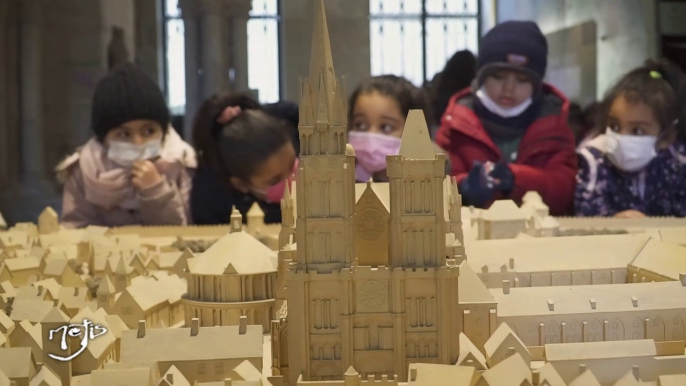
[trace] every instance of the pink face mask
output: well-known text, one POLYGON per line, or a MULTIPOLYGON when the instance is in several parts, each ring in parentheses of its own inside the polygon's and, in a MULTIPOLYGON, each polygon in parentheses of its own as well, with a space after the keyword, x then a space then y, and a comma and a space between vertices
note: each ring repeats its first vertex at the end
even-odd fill
POLYGON ((280 181, 280 182, 266 189, 262 189, 252 188, 253 194, 259 197, 264 199, 268 203, 279 203, 283 197, 285 189, 285 185, 288 180, 289 188, 291 188, 292 177, 296 172, 298 168, 299 163, 299 159, 296 158, 291 174, 288 179, 280 181))
POLYGON ((356 169, 356 179, 359 181, 367 181, 375 173, 380 172, 386 169, 386 155, 397 155, 399 151, 401 143, 401 138, 388 135, 373 133, 352 131, 348 133, 348 142, 354 147, 357 162, 356 169))

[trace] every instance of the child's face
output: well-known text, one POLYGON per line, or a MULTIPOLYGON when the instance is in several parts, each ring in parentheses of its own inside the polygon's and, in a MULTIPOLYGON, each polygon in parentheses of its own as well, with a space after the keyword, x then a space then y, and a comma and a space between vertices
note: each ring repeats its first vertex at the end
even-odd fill
MULTIPOLYGON (((291 176, 296 159, 296 153, 294 147, 291 142, 288 142, 256 168, 249 182, 250 187, 260 190, 266 190, 291 176)), ((240 189, 245 191, 244 187, 239 186, 240 189)))
POLYGON ((406 117, 404 117, 396 100, 388 96, 386 96, 374 91, 374 92, 359 95, 355 103, 353 110, 353 115, 352 130, 357 131, 389 135, 401 138, 403 131, 406 117))
POLYGON ((105 137, 104 144, 109 145, 112 141, 131 143, 131 144, 140 145, 155 140, 162 139, 164 131, 160 124, 151 120, 134 120, 125 123, 118 127, 109 131, 105 137))
POLYGON ((527 76, 519 72, 503 70, 498 72, 493 75, 486 78, 483 86, 486 93, 493 101, 503 108, 510 108, 518 106, 524 102, 533 95, 533 85, 527 76))
POLYGON ((658 136, 661 131, 660 125, 651 107, 641 102, 631 103, 623 96, 618 96, 612 103, 608 116, 608 129, 612 130, 619 134, 625 135, 644 136, 658 136))

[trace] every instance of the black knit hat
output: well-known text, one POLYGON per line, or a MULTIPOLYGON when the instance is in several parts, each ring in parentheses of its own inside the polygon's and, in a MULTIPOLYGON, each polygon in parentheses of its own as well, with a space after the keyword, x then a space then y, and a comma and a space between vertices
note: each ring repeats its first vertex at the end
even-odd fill
POLYGON ((478 58, 478 85, 481 86, 487 77, 500 70, 513 70, 522 72, 529 76, 535 84, 540 85, 545 75, 547 64, 548 47, 546 39, 535 22, 528 21, 508 21, 496 26, 483 37, 478 58))
POLYGON ((164 133, 169 125, 170 115, 164 96, 156 83, 133 64, 126 64, 115 69, 99 81, 96 87, 92 105, 91 126, 98 139, 102 141, 109 131, 129 121, 145 119, 154 121, 160 124, 164 133))

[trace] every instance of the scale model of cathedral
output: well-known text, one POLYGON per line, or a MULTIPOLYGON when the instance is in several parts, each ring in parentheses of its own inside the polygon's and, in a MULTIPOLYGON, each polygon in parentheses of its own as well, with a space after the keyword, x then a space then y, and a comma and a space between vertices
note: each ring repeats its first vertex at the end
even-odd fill
MULTIPOLYGON (((409 363, 455 364, 459 354, 460 314, 458 308, 458 284, 459 268, 453 254, 446 246, 448 239, 459 245, 463 241, 459 224, 460 202, 454 180, 444 176, 445 155, 435 153, 422 110, 410 111, 405 128, 399 155, 387 156, 390 200, 386 209, 370 183, 357 203, 355 192, 355 152, 347 143, 347 114, 344 90, 335 75, 323 2, 319 0, 314 29, 310 73, 302 85, 299 132, 301 145, 296 200, 295 211, 295 244, 288 245, 293 260, 287 273, 288 335, 288 356, 290 384, 295 385, 299 375, 304 380, 343 379, 344 373, 351 366, 364 376, 388 374, 406 380, 409 363)), ((284 226, 289 227, 289 221, 287 212, 284 216, 284 226)))

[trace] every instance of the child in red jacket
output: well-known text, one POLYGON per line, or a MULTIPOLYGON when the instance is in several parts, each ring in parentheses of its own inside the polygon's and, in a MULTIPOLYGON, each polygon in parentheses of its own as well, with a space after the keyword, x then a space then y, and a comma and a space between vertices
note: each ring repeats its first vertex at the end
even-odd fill
POLYGON ((449 155, 452 167, 451 173, 457 177, 464 204, 485 208, 495 199, 511 198, 519 204, 526 191, 537 191, 549 207, 552 215, 564 215, 572 212, 577 166, 574 135, 567 125, 569 102, 558 90, 542 81, 547 65, 547 41, 536 24, 532 22, 512 21, 495 26, 483 39, 479 57, 479 71, 472 88, 463 90, 452 97, 442 118, 436 141, 449 155))

